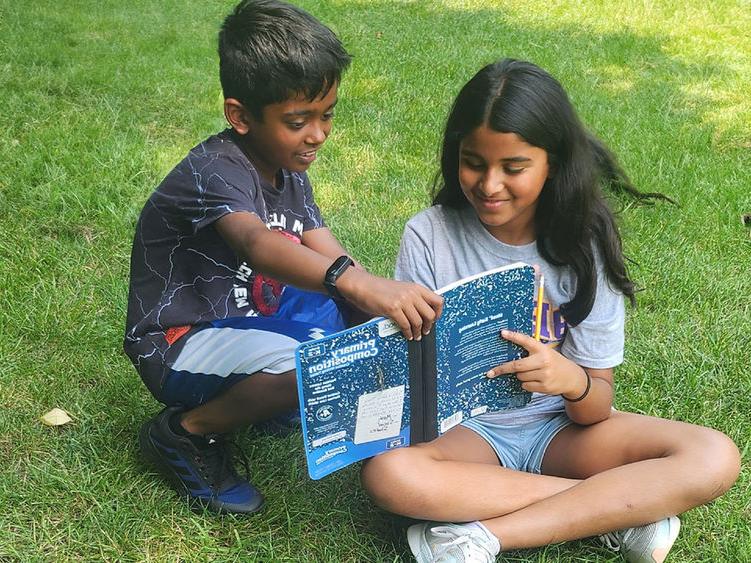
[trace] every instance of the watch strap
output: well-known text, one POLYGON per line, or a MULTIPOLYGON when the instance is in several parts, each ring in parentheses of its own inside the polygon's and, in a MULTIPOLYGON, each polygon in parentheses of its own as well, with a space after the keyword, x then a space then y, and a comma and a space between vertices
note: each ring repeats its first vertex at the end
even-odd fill
POLYGON ((336 283, 338 279, 349 267, 354 266, 354 262, 349 256, 343 255, 336 259, 327 270, 324 279, 323 284, 329 295, 333 298, 342 299, 343 297, 336 287, 336 283))

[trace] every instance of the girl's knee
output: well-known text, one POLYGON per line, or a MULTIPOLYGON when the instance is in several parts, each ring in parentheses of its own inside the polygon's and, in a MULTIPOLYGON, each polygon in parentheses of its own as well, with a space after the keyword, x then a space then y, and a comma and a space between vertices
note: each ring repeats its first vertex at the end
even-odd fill
POLYGON ((693 448, 695 461, 692 469, 696 477, 696 482, 694 504, 698 505, 711 501, 724 493, 734 484, 740 473, 741 463, 740 453, 735 443, 726 435, 718 431, 704 427, 693 448))
POLYGON ((420 490, 429 473, 425 469, 423 455, 414 448, 401 448, 373 457, 364 464, 361 470, 361 481, 364 488, 375 503, 382 508, 391 512, 408 515, 410 511, 410 507, 414 507, 414 502, 422 497, 420 490))

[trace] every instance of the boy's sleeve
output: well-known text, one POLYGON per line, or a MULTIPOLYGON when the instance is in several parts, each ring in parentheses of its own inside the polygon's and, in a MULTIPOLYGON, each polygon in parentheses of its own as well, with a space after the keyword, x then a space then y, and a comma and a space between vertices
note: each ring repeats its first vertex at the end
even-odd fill
POLYGON ((598 262, 597 281, 597 293, 592 310, 586 319, 575 327, 569 327, 561 347, 561 353, 568 358, 581 366, 596 369, 605 369, 614 367, 623 362, 624 354, 624 329, 625 309, 624 296, 610 286, 601 265, 598 262))
POLYGON ((263 218, 265 214, 260 189, 253 175, 240 163, 227 158, 217 158, 210 160, 189 157, 167 177, 153 200, 163 213, 169 216, 177 217, 189 223, 194 234, 204 227, 211 224, 226 214, 241 211, 253 213, 263 218))
POLYGON ((396 262, 395 277, 398 280, 415 282, 433 290, 437 289, 435 274, 434 254, 430 242, 432 238, 428 222, 420 226, 414 219, 407 223, 404 230, 396 262))
POLYGON ((302 186, 302 204, 303 202, 302 212, 303 230, 305 231, 325 227, 325 223, 320 210, 315 201, 312 186, 306 174, 300 175, 302 186))

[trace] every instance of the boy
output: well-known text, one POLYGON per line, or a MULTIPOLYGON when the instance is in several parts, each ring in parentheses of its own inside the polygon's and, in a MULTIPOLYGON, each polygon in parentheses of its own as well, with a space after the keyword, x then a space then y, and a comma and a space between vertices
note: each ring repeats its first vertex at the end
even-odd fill
POLYGON ((287 414, 297 406, 293 350, 300 341, 345 327, 337 301, 373 315, 391 316, 410 340, 428 332, 441 310, 441 298, 421 286, 375 277, 355 263, 324 224, 305 173, 330 132, 340 76, 351 60, 334 33, 303 10, 275 0, 245 0, 226 18, 219 35, 220 77, 225 99, 224 112, 230 128, 202 142, 165 178, 147 202, 137 224, 132 253, 125 349, 151 393, 168 407, 142 427, 139 438, 142 451, 193 503, 224 513, 253 513, 263 505, 262 493, 235 472, 223 435, 230 431, 287 414))

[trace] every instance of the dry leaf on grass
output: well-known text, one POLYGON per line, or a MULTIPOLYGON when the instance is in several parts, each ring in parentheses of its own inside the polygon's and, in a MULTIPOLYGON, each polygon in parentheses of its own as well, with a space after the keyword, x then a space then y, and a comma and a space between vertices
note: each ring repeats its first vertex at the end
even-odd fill
POLYGON ((48 426, 61 426, 72 422, 71 417, 63 410, 59 408, 54 408, 42 416, 40 419, 42 423, 48 426))

